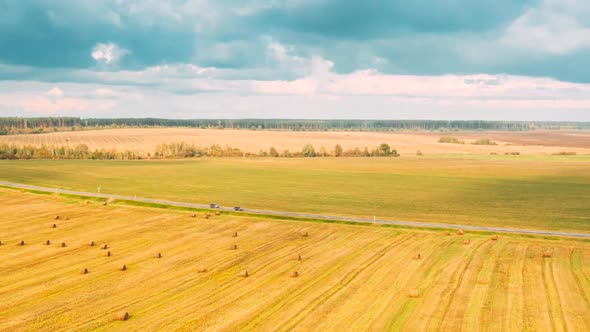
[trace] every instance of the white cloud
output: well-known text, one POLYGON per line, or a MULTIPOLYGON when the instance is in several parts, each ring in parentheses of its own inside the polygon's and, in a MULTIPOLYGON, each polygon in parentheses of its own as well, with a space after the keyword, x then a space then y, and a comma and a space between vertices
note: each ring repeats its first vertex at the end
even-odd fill
POLYGON ((61 98, 64 96, 64 92, 58 87, 54 87, 45 93, 47 94, 45 95, 56 98, 61 98))
POLYGON ((93 59, 100 63, 110 64, 116 62, 125 55, 129 53, 129 51, 125 49, 120 47, 113 43, 103 44, 105 43, 97 43, 93 49, 91 55, 93 59))

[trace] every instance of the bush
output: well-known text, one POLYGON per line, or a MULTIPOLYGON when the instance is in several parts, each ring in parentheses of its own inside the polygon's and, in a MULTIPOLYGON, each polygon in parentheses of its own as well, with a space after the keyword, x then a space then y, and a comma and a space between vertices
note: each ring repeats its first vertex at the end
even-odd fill
POLYGON ((466 143, 462 140, 457 139, 459 138, 448 136, 442 136, 444 137, 440 137, 438 141, 440 143, 461 144, 465 144, 466 143))
POLYGON ((488 139, 478 139, 472 143, 470 144, 477 145, 497 145, 497 143, 488 139))

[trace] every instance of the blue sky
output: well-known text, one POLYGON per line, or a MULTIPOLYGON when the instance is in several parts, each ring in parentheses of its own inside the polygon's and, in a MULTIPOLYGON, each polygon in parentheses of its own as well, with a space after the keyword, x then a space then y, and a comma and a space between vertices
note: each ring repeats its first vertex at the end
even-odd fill
POLYGON ((0 0, 0 116, 158 117, 179 118, 334 118, 564 120, 590 121, 590 0, 417 0, 412 1, 276 0, 171 0, 116 0, 94 1, 0 0))

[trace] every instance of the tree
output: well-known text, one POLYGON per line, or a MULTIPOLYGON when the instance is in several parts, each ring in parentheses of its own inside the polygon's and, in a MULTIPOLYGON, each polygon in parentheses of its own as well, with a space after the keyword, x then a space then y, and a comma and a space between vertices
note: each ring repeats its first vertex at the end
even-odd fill
POLYGON ((302 153, 304 157, 315 157, 316 155, 315 150, 311 144, 308 144, 304 146, 302 150, 302 153))
POLYGON ((277 150, 275 149, 277 148, 271 147, 269 151, 269 156, 272 157, 279 157, 279 154, 277 150))
POLYGON ((343 153, 343 149, 342 148, 338 143, 335 147, 334 151, 335 157, 341 157, 343 153))
POLYGON ((379 146, 379 151, 381 155, 385 156, 389 156, 391 152, 389 144, 383 143, 379 146))

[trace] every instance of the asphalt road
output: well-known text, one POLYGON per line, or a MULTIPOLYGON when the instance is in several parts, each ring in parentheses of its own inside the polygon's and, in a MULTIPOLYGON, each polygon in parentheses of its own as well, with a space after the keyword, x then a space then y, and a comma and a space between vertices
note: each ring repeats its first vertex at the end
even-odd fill
MULTIPOLYGON (((241 207, 245 210, 241 213, 252 214, 259 214, 300 218, 339 221, 393 225, 408 227, 449 229, 459 229, 475 231, 482 231, 552 236, 561 237, 590 238, 590 233, 578 233, 546 230, 480 226, 426 222, 391 220, 356 217, 327 215, 282 211, 251 209, 241 207)), ((110 194, 75 191, 55 188, 50 188, 24 184, 0 181, 0 185, 9 187, 67 194, 109 199, 117 199, 140 202, 160 204, 179 207, 210 209, 209 204, 202 204, 179 202, 164 200, 110 194)), ((220 206, 217 210, 228 211, 235 212, 233 207, 220 206)))

